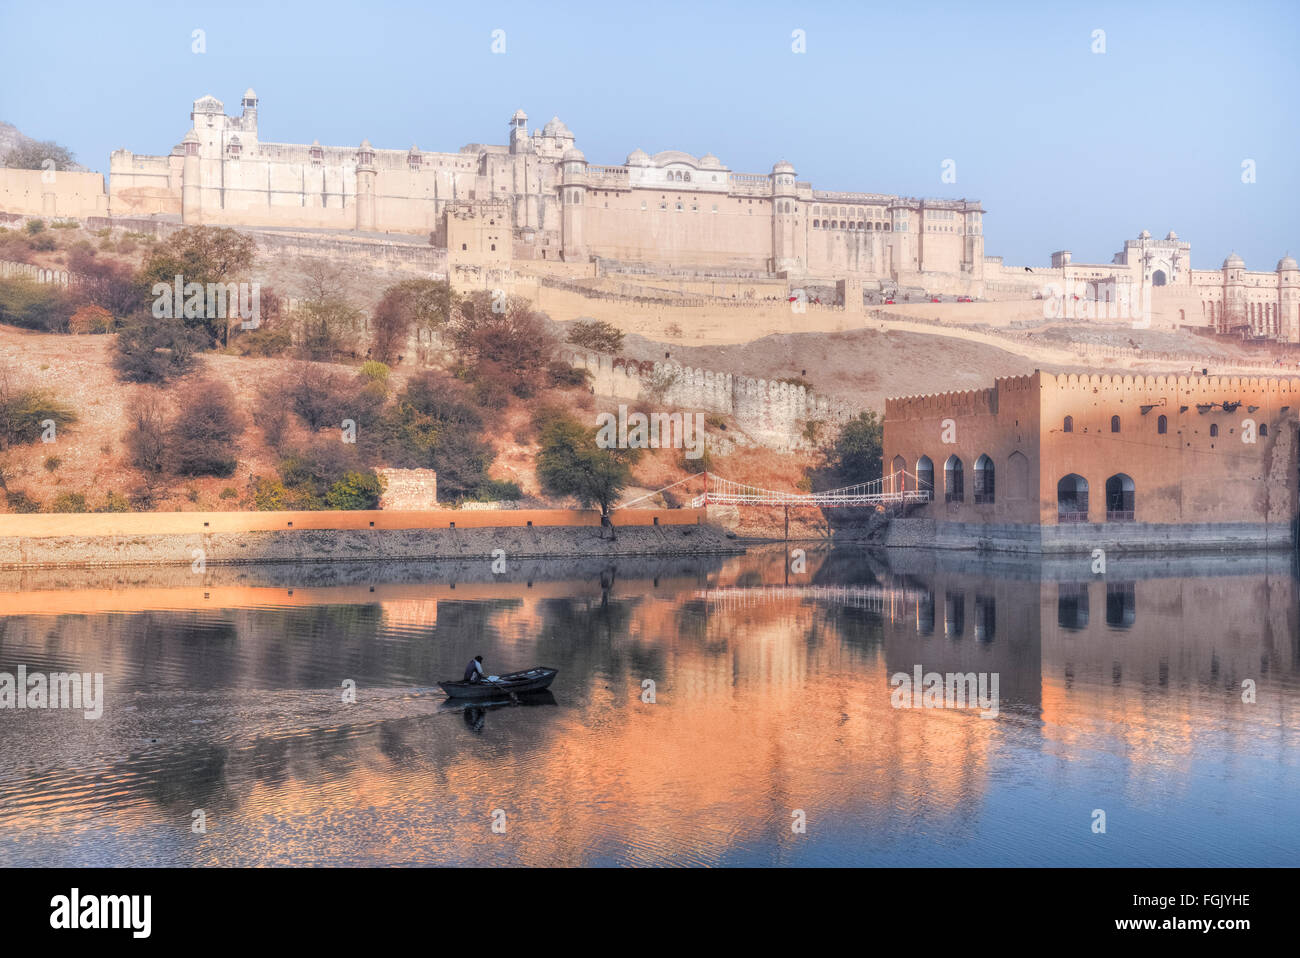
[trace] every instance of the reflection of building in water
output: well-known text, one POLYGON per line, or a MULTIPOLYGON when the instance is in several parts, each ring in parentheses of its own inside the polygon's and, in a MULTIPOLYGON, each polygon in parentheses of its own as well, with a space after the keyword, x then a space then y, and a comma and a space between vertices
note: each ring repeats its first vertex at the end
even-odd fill
POLYGON ((1300 379, 1253 379, 1229 377, 1056 375, 1037 372, 1031 376, 997 379, 992 389, 887 400, 884 427, 885 473, 906 472, 908 488, 932 488, 932 501, 890 525, 889 544, 1036 552, 1090 552, 1095 549, 1162 550, 1253 547, 1291 549, 1297 513, 1297 418, 1300 413, 1300 379))

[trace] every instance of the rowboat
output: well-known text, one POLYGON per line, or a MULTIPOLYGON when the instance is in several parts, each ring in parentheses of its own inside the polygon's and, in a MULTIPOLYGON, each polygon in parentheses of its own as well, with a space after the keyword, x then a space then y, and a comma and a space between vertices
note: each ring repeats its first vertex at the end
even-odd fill
POLYGON ((557 674, 557 669, 546 667, 536 667, 532 669, 500 675, 495 681, 470 682, 451 680, 439 682, 439 686, 451 699, 486 699, 508 694, 515 694, 538 691, 547 689, 557 674))

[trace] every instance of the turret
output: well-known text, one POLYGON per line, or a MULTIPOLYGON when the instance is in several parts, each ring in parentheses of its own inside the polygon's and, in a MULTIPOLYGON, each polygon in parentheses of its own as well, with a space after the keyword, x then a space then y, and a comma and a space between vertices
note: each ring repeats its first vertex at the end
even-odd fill
POLYGON ((245 92, 241 101, 243 122, 242 128, 248 131, 256 132, 258 120, 258 98, 251 86, 245 92))
POLYGON ((798 271, 801 266, 795 238, 795 223, 798 207, 795 182, 796 172, 792 164, 782 160, 774 165, 770 175, 772 202, 772 246, 773 267, 776 272, 798 271))
POLYGON ((583 224, 586 201, 587 164, 584 154, 575 147, 569 147, 562 156, 562 183, 560 192, 562 213, 562 255, 566 261, 581 261, 586 258, 583 224))
POLYGON ((357 231, 373 231, 375 226, 376 183, 377 171, 375 165, 375 152, 366 138, 360 145, 357 156, 356 180, 357 200, 357 231))
POLYGON ((191 129, 184 137, 181 144, 183 157, 182 174, 182 224, 193 225, 201 222, 201 186, 200 179, 201 173, 199 152, 201 140, 195 130, 191 129))
POLYGON ((1225 260, 1222 267, 1224 298, 1222 317, 1220 321, 1220 332, 1228 332, 1235 326, 1239 326, 1247 323, 1245 283, 1244 279, 1245 262, 1233 251, 1225 260))
POLYGON ((1279 318, 1278 334, 1283 340, 1294 343, 1300 342, 1300 267, 1295 259, 1288 254, 1277 263, 1279 318))

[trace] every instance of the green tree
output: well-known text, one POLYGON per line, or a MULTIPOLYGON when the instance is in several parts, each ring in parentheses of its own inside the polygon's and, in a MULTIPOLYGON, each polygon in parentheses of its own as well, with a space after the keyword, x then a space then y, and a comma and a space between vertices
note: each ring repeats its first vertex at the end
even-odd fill
POLYGON ((624 340, 624 333, 611 324, 605 321, 592 320, 575 322, 569 330, 567 341, 571 344, 598 352, 616 353, 621 350, 624 340))
POLYGON ((381 496, 385 487, 385 480, 374 472, 349 471, 339 480, 333 484, 326 495, 326 501, 330 509, 347 510, 368 510, 377 508, 381 496))
POLYGON ((844 424, 835 442, 829 458, 830 464, 838 479, 847 485, 879 479, 882 475, 883 425, 874 410, 868 410, 844 424))
MULTIPOLYGON (((256 258, 256 244, 253 238, 227 228, 196 226, 182 229, 154 247, 135 274, 140 303, 153 303, 156 297, 153 291, 155 284, 174 286, 176 276, 181 276, 183 284, 197 283, 204 285, 237 282, 244 278, 256 258)), ((211 343, 218 342, 226 331, 227 317, 208 317, 206 309, 203 316, 184 320, 188 326, 204 329, 211 343)), ((172 317, 183 318, 183 304, 172 303, 172 317)), ((229 299, 226 307, 231 310, 229 299)))
POLYGON ((576 420, 568 417, 556 417, 550 419, 541 430, 541 448, 537 462, 537 475, 543 490, 549 495, 576 499, 583 508, 599 505, 602 515, 607 517, 631 478, 631 467, 637 457, 637 451, 628 449, 602 449, 596 443, 596 429, 586 427, 576 420))

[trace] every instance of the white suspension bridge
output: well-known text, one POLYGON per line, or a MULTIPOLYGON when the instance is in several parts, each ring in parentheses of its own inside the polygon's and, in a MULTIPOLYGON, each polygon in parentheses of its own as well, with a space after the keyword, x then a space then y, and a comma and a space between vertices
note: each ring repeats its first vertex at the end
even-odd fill
POLYGON ((710 505, 773 506, 785 507, 802 506, 821 508, 887 506, 905 507, 930 501, 933 495, 931 482, 915 473, 898 470, 890 475, 871 481, 819 492, 800 493, 771 490, 735 481, 707 472, 692 476, 630 501, 622 503, 617 508, 627 508, 679 486, 695 483, 704 487, 690 501, 691 508, 700 508, 710 505))
POLYGON ((914 589, 872 586, 787 586, 725 587, 695 591, 694 597, 705 601, 712 607, 722 609, 750 608, 767 603, 796 600, 814 600, 861 609, 895 618, 913 613, 919 603, 933 598, 929 593, 914 589))

